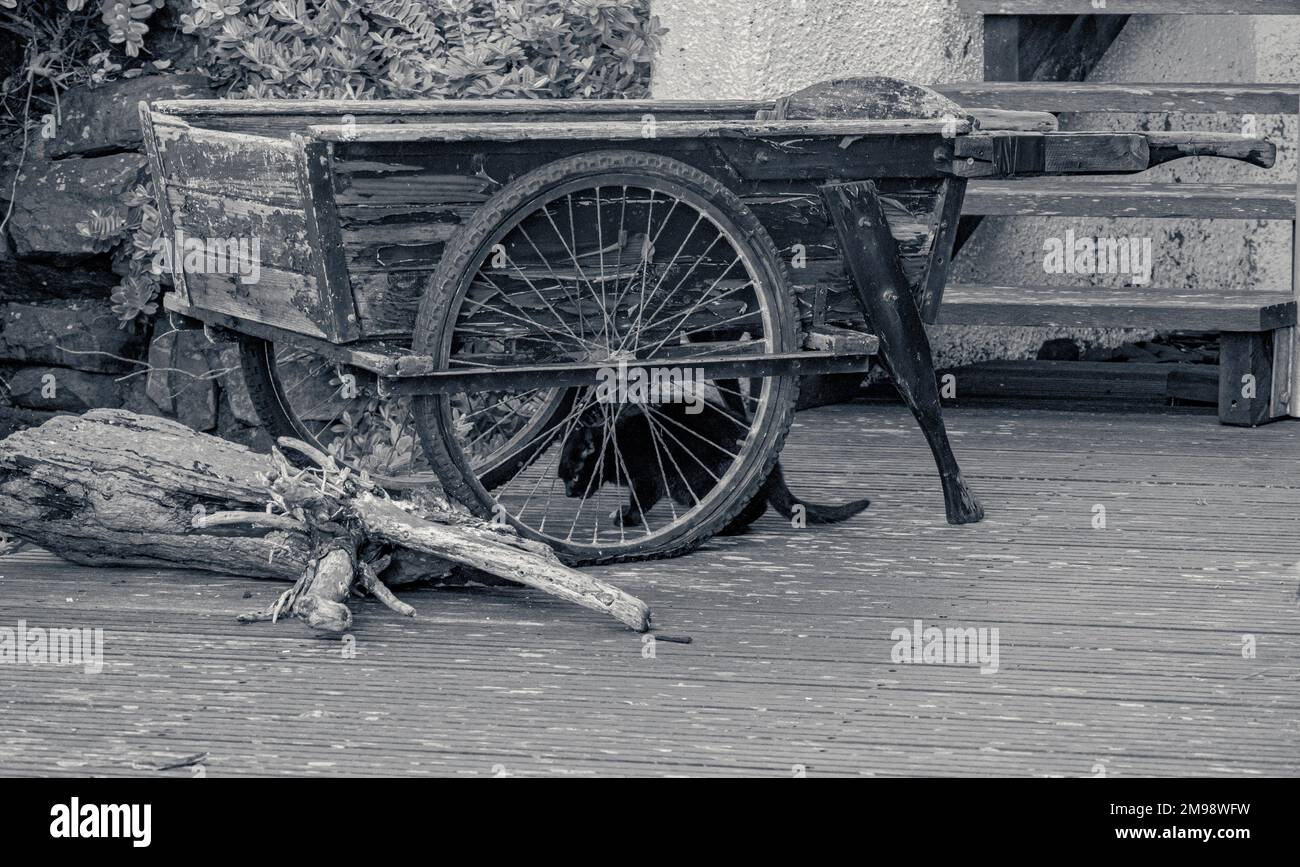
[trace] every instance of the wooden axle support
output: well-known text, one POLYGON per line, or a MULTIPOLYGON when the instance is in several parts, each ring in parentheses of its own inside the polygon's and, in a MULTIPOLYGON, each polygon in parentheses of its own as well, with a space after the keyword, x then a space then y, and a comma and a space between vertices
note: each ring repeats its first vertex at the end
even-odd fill
MULTIPOLYGON (((734 343, 696 343, 662 347, 653 358, 613 360, 585 360, 562 363, 473 367, 466 369, 436 369, 432 356, 411 354, 409 350, 374 342, 353 347, 286 331, 276 327, 190 307, 172 293, 162 300, 166 310, 224 331, 242 333, 269 341, 302 346, 329 360, 373 373, 379 378, 383 394, 431 394, 486 390, 529 390, 543 387, 596 385, 601 372, 614 365, 628 370, 669 365, 704 370, 710 378, 748 376, 813 375, 867 372, 879 344, 874 335, 828 326, 810 328, 802 352, 766 353, 734 343)), ((500 361, 498 357, 482 356, 485 361, 500 361)))
POLYGON ((915 416, 934 455, 943 490, 947 520, 953 524, 979 522, 984 511, 964 481, 949 442, 941 412, 940 397, 930 349, 920 312, 899 263, 898 253, 874 181, 826 184, 819 188, 837 232, 844 261, 867 320, 868 330, 879 338, 881 358, 897 390, 915 416))

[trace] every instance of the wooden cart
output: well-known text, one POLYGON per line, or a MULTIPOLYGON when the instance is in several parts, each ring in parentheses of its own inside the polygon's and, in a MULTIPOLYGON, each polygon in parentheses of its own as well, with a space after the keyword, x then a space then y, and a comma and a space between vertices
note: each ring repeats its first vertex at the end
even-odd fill
POLYGON ((580 564, 669 555, 689 550, 745 514, 774 466, 792 417, 801 375, 865 371, 876 354, 916 415, 935 455, 951 523, 978 521, 983 512, 964 484, 947 440, 924 326, 940 305, 967 177, 1136 172, 1183 155, 1210 154, 1270 164, 1270 144, 1229 134, 1057 133, 1050 115, 969 112, 927 89, 888 79, 830 81, 781 99, 755 102, 631 101, 168 101, 140 106, 174 285, 163 301, 172 313, 240 334, 245 378, 262 419, 276 434, 302 437, 397 488, 438 480, 446 492, 483 517, 496 517, 580 564))

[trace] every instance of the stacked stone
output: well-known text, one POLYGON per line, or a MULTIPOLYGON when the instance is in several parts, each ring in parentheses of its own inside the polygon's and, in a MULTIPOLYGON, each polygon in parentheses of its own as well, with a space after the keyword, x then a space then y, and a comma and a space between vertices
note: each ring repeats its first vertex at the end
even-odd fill
POLYGON ((147 181, 137 106, 141 100, 210 97, 206 76, 182 73, 141 76, 72 89, 61 98, 61 119, 48 118, 31 128, 20 167, 21 137, 7 142, 0 174, 0 212, 13 206, 0 247, 0 436, 56 415, 99 407, 125 408, 141 413, 174 417, 198 431, 212 431, 253 445, 266 441, 245 391, 234 344, 210 342, 201 332, 173 330, 165 315, 146 326, 120 323, 109 296, 125 268, 123 259, 77 228, 94 213, 127 215, 122 199, 132 188, 147 181))

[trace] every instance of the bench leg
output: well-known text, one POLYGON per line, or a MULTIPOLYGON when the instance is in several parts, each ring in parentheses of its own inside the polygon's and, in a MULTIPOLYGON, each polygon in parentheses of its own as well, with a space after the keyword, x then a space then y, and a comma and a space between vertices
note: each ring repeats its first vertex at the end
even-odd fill
POLYGON ((919 423, 934 456, 942 484, 947 520, 955 525, 982 520, 984 510, 965 484, 949 442, 941 412, 940 398, 928 341, 912 292, 902 272, 897 250, 872 181, 823 185, 820 190, 838 234, 841 251, 870 327, 879 339, 882 358, 894 384, 919 423))
POLYGON ((1219 417, 1222 424, 1241 426, 1256 426, 1289 416, 1295 384, 1290 382, 1292 341, 1291 327, 1272 331, 1254 332, 1222 332, 1220 336, 1219 417))

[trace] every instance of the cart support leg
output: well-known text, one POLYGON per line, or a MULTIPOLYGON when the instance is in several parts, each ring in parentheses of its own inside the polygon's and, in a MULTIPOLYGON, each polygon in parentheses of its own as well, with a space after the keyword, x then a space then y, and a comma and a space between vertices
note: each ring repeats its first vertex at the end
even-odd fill
POLYGON ((837 231, 843 256, 870 327, 879 339, 883 361, 898 391, 915 416, 935 457, 943 489, 947 519, 952 524, 975 523, 983 518, 983 509, 965 484, 950 445, 942 416, 939 393, 928 341, 916 304, 901 268, 898 253, 873 181, 823 185, 820 190, 837 231))

